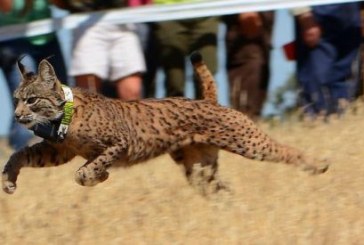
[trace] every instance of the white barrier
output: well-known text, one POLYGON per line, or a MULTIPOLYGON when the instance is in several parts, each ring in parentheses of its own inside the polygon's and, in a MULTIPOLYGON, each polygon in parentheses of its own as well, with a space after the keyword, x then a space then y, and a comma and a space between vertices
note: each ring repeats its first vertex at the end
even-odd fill
POLYGON ((360 0, 267 0, 206 0, 204 1, 197 1, 192 3, 142 6, 141 7, 129 8, 80 14, 73 14, 62 18, 58 18, 36 21, 26 24, 8 26, 0 28, 0 41, 3 41, 26 36, 27 37, 48 33, 62 29, 71 29, 76 27, 81 24, 91 24, 96 22, 113 23, 137 23, 169 20, 221 15, 239 13, 253 11, 260 11, 300 7, 336 3, 356 2, 360 0))

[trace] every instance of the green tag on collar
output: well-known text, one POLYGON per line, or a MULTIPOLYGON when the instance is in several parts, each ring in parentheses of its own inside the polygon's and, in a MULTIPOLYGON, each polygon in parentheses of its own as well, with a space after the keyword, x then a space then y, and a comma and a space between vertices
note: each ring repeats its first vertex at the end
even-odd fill
POLYGON ((63 110, 64 114, 60 125, 58 130, 57 133, 61 140, 63 140, 67 134, 68 128, 71 122, 74 111, 74 107, 72 90, 69 87, 62 85, 62 87, 65 97, 66 103, 64 106, 63 110))

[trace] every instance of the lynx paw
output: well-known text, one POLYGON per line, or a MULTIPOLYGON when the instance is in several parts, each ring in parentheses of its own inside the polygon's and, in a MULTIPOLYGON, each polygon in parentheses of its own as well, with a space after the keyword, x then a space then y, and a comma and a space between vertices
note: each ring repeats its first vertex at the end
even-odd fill
POLYGON ((315 175, 325 173, 328 169, 330 165, 326 159, 325 160, 321 160, 319 164, 316 166, 311 165, 307 165, 302 169, 312 175, 315 175))
POLYGON ((16 188, 16 183, 13 182, 8 180, 8 175, 7 173, 3 173, 2 178, 2 187, 3 191, 9 194, 13 194, 15 192, 16 188))
POLYGON ((86 167, 82 167, 76 172, 75 177, 75 179, 77 183, 83 186, 93 186, 104 181, 108 178, 109 174, 107 171, 97 172, 93 171, 95 170, 90 170, 86 167))

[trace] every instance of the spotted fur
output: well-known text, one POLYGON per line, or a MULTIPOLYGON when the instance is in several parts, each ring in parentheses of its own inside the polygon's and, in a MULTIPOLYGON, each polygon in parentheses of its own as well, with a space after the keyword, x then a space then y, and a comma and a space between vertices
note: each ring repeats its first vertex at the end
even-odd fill
MULTIPOLYGON (((282 162, 296 166, 315 174, 325 172, 328 164, 319 162, 304 155, 301 151, 278 143, 269 137, 256 126, 250 119, 240 112, 217 104, 216 97, 216 88, 211 74, 201 59, 191 59, 197 74, 200 78, 203 89, 204 100, 195 100, 180 98, 152 99, 126 102, 107 98, 78 88, 73 88, 75 110, 68 132, 64 141, 60 143, 55 143, 45 140, 39 143, 14 153, 7 162, 2 173, 2 185, 4 192, 13 193, 16 188, 16 181, 21 167, 40 167, 57 166, 68 162, 77 155, 81 156, 88 161, 75 172, 76 183, 86 186, 92 186, 107 179, 109 175, 107 169, 113 165, 126 166, 138 163, 165 153, 170 153, 173 158, 185 167, 186 175, 193 185, 191 177, 195 175, 196 166, 206 167, 208 171, 202 171, 203 182, 214 183, 214 191, 224 188, 223 184, 217 179, 217 149, 223 149, 241 155, 247 158, 263 161, 282 162)), ((61 86, 51 65, 46 59, 39 64, 38 74, 28 73, 20 63, 19 65, 22 81, 14 96, 17 103, 15 113, 17 120, 25 126, 29 128, 37 124, 57 120, 62 114, 62 109, 65 101, 61 86)))

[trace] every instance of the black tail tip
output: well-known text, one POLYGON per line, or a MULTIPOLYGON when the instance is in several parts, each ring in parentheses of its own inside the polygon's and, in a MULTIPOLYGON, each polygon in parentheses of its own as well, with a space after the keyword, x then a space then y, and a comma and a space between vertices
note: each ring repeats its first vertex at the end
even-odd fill
POLYGON ((196 51, 193 51, 190 55, 190 60, 192 64, 193 64, 197 63, 202 62, 202 54, 201 56, 200 52, 196 51))

